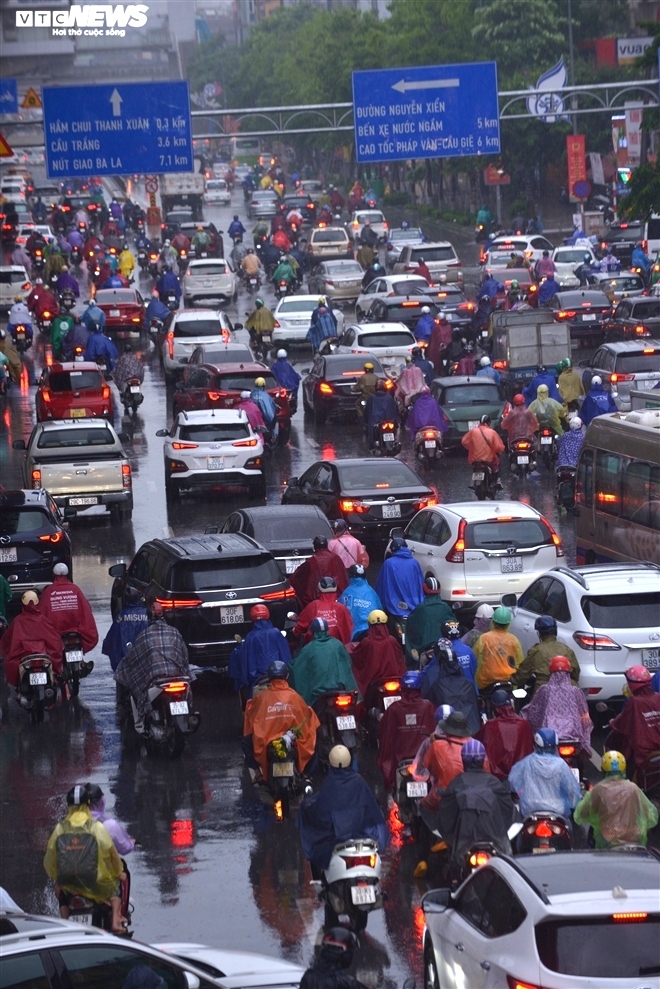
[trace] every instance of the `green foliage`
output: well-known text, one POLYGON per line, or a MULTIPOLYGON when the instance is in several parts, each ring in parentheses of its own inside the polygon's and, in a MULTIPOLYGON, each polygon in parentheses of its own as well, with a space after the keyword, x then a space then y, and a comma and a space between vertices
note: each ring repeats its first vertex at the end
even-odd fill
POLYGON ((646 164, 635 169, 628 185, 629 192, 620 204, 619 211, 625 215, 646 220, 650 218, 652 214, 658 212, 660 201, 660 156, 654 164, 646 164))
POLYGON ((554 64, 565 50, 567 39, 565 20, 556 0, 487 0, 475 8, 472 35, 479 48, 482 58, 497 59, 500 78, 516 72, 521 72, 525 75, 537 75, 539 65, 548 68, 554 64))

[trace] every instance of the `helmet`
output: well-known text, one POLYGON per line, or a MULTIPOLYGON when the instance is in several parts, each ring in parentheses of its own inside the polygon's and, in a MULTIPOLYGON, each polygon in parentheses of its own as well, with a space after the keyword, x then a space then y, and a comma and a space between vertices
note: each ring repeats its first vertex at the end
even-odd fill
POLYGON ((449 620, 442 623, 441 628, 441 635, 448 640, 460 638, 460 630, 458 622, 454 620, 449 620))
POLYGON ((286 359, 287 355, 287 351, 283 349, 281 349, 277 351, 276 357, 279 359, 286 359))
POLYGON ((464 767, 471 765, 482 765, 486 756, 486 751, 484 746, 478 739, 470 738, 463 745, 461 749, 461 756, 464 767))
POLYGON ((410 225, 408 220, 402 220, 400 225, 401 229, 409 229, 410 225))
POLYGON ((260 298, 255 299, 255 304, 256 308, 260 308, 264 306, 264 301, 260 298))
POLYGON ((572 367, 572 362, 570 358, 564 358, 562 362, 561 362, 563 366, 563 369, 568 369, 572 367))
POLYGON ((510 284, 510 290, 518 290, 520 286, 519 287, 519 283, 517 280, 513 279, 510 284))
POLYGON ((87 783, 85 788, 87 792, 88 804, 96 804, 103 799, 104 793, 99 785, 92 783, 87 783))
POLYGON ((147 608, 148 621, 151 623, 163 618, 164 614, 163 608, 161 602, 155 601, 147 608))
POLYGON ((550 658, 549 669, 549 673, 562 672, 571 672, 571 667, 570 661, 566 656, 560 655, 550 658))
POLYGON ((374 261, 374 262, 372 266, 372 270, 377 271, 381 270, 381 266, 378 261, 374 261))
POLYGON ((169 239, 166 239, 164 243, 164 247, 166 247, 170 246, 170 242, 171 243, 169 239))
POLYGON ((455 654, 453 653, 452 644, 450 640, 441 636, 437 641, 434 647, 434 655, 439 659, 443 658, 447 660, 451 661, 455 658, 455 654))
POLYGON ((622 753, 615 750, 609 750, 604 753, 601 760, 601 771, 607 774, 616 774, 625 775, 626 771, 626 760, 622 753))
POLYGON ((88 805, 90 801, 88 786, 76 785, 67 792, 67 806, 81 806, 88 805))
POLYGON ((54 566, 53 571, 53 576, 67 576, 69 572, 67 565, 63 563, 59 563, 54 566))
POLYGON ((328 539, 324 536, 315 536, 313 541, 313 545, 314 551, 318 551, 320 549, 327 549, 328 545, 328 539))
POLYGON ((62 272, 66 272, 69 270, 67 265, 63 265, 62 268, 62 272))
POLYGON ((39 601, 38 596, 36 592, 32 590, 27 590, 22 596, 21 601, 24 606, 26 606, 29 604, 38 605, 39 601))
POLYGON ((348 768, 352 761, 349 749, 343 745, 335 745, 329 752, 328 760, 330 765, 334 768, 348 768))
POLYGON ((6 332, 4 328, 0 328, 0 340, 2 340, 6 339, 6 332))
POLYGON ((260 376, 255 379, 254 383, 255 387, 260 388, 265 388, 266 383, 264 378, 260 376))
POLYGON ((584 261, 588 263, 590 263, 592 259, 590 254, 586 252, 585 252, 583 256, 584 261))
POLYGON ((574 416, 569 423, 569 428, 572 430, 578 430, 582 428, 583 424, 582 419, 578 416, 574 416))
POLYGON ((344 533, 347 529, 347 524, 343 518, 335 520, 332 524, 332 528, 336 534, 340 534, 344 533))
POLYGON ((633 665, 625 671, 626 678, 629 689, 633 694, 648 684, 649 684, 652 678, 648 669, 640 665, 633 665))
POLYGON ((124 605, 135 605, 142 601, 143 597, 141 591, 137 588, 131 585, 126 585, 125 587, 123 596, 124 600, 124 605))
POLYGON ((561 374, 565 367, 564 360, 560 360, 556 365, 555 367, 558 375, 561 374))
POLYGON ((326 576, 322 577, 318 583, 318 589, 320 593, 328 593, 337 591, 337 584, 333 577, 326 576))
POLYGON ((323 618, 317 617, 312 620, 310 624, 310 630, 313 635, 320 634, 328 632, 329 626, 327 620, 323 618))
POLYGON ((423 264, 424 262, 424 258, 422 257, 421 256, 418 260, 418 264, 423 264))
POLYGON ((405 361, 408 365, 408 363, 412 363, 412 357, 410 354, 406 354, 405 357, 405 361))
POLYGON ((347 571, 349 578, 359 577, 363 577, 365 573, 365 569, 363 565, 359 564, 354 564, 349 567, 347 571))
POLYGON ((591 382, 591 386, 598 385, 602 385, 602 380, 600 376, 596 375, 592 377, 591 382))
POLYGON ((477 608, 475 614, 475 618, 483 618, 492 619, 494 612, 494 610, 491 605, 484 603, 477 608))
POLYGON ((124 353, 128 353, 132 352, 132 347, 130 343, 126 343, 123 348, 124 352, 124 353))
POLYGON ((421 689, 421 685, 422 675, 420 671, 416 670, 410 670, 404 674, 401 683, 404 688, 410 690, 417 690, 421 689))
POLYGON ((516 393, 518 394, 514 395, 512 401, 513 405, 519 407, 525 405, 525 397, 520 393, 516 393))
POLYGON ((401 537, 396 537, 391 540, 390 547, 391 552, 394 553, 403 548, 407 546, 406 540, 401 537))
POLYGON ((267 672, 267 676, 271 679, 276 679, 287 680, 289 676, 289 669, 287 664, 280 660, 275 660, 268 665, 267 672))
POLYGON ((367 617, 367 621, 369 625, 386 624, 388 620, 387 615, 385 612, 379 609, 375 609, 370 612, 367 617))
POLYGON ((412 348, 411 354, 413 358, 417 358, 422 356, 422 351, 420 347, 416 346, 412 348))
POLYGON ((374 366, 372 362, 365 362, 363 366, 364 371, 373 370, 374 366))
POLYGON ((425 594, 430 595, 440 594, 440 584, 436 577, 432 576, 427 576, 424 581, 423 586, 423 590, 425 594))
POLYGON ((493 612, 492 620, 495 625, 506 627, 510 625, 512 618, 511 611, 506 607, 500 606, 493 612))
POLYGON ((23 297, 19 294, 16 294, 14 297, 14 301, 15 303, 19 303, 23 301, 23 297))
POLYGON ((322 940, 319 953, 322 958, 335 963, 341 968, 345 969, 349 968, 352 962, 354 950, 358 942, 355 933, 343 927, 336 927, 329 930, 324 936, 322 940))
POLYGON ((534 735, 534 743, 537 749, 542 752, 546 752, 555 755, 558 743, 558 736, 556 731, 551 728, 540 728, 534 735))
POLYGON ((541 635, 557 634, 557 625, 555 620, 552 616, 546 615, 541 615, 536 620, 534 626, 535 630, 541 635))
POLYGON ((249 391, 245 390, 243 391, 242 391, 240 395, 241 399, 245 400, 250 399, 250 397, 251 393, 249 391))
POLYGON ((324 296, 320 296, 317 301, 318 301, 318 305, 325 305, 326 303, 326 299, 324 296))
POLYGON ((490 426, 491 424, 491 418, 489 415, 485 414, 483 415, 482 415, 479 421, 480 424, 484 424, 490 426))
POLYGON ((538 374, 542 374, 546 373, 547 369, 545 365, 541 364, 539 364, 536 369, 537 373, 538 374))
POLYGON ((444 721, 448 718, 450 714, 454 713, 454 709, 451 705, 447 704, 443 704, 436 708, 435 713, 436 722, 444 721))
POLYGON ((481 358, 480 362, 480 366, 485 367, 490 365, 491 363, 490 357, 486 355, 481 358))
POLYGON ((421 310, 422 314, 430 314, 430 308, 427 306, 423 306, 421 310))
POLYGON ((238 214, 234 214, 233 219, 234 221, 238 221, 239 219, 239 218, 238 214))
POLYGON ((39 285, 43 284, 43 279, 39 277, 35 279, 35 284, 39 285))
POLYGON ((252 607, 250 611, 250 620, 252 621, 270 619, 270 612, 267 606, 262 604, 257 604, 252 607))
POLYGON ((385 387, 385 383, 382 379, 378 379, 376 383, 375 388, 376 392, 382 393, 386 390, 385 387))
POLYGON ((511 697, 507 690, 501 688, 494 691, 491 696, 491 706, 498 707, 506 706, 512 703, 511 697))

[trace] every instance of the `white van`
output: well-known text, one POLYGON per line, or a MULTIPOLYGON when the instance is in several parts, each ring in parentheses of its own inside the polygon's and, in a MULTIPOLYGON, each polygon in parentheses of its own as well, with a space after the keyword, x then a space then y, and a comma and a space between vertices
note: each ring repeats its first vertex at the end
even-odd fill
POLYGON ((660 214, 652 214, 650 219, 646 222, 645 234, 644 238, 647 242, 647 253, 654 260, 660 250, 660 214))

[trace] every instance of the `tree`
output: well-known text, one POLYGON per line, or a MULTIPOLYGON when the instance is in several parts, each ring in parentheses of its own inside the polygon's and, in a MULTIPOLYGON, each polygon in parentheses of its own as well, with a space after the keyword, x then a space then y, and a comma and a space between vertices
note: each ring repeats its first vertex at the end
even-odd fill
POLYGON ((496 60, 498 64, 498 76, 505 77, 515 72, 536 75, 539 67, 551 67, 561 55, 566 45, 566 33, 565 20, 561 15, 557 0, 486 0, 475 9, 472 33, 482 57, 496 60))
POLYGON ((648 220, 652 214, 657 213, 660 207, 660 156, 654 163, 642 165, 633 171, 628 187, 628 193, 619 205, 619 213, 644 220, 648 220))

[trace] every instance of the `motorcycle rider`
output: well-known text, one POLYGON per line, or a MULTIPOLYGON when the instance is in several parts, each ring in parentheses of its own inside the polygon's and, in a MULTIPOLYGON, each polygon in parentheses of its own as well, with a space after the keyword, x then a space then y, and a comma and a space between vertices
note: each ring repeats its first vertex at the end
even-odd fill
POLYGON ((603 387, 601 376, 596 375, 592 377, 590 389, 584 400, 580 412, 580 417, 584 425, 588 426, 591 421, 598 416, 609 413, 613 413, 618 411, 616 404, 610 392, 603 387))
POLYGON ((317 618, 323 618, 327 622, 329 633, 345 645, 351 641, 353 630, 353 621, 349 610, 342 604, 338 602, 337 586, 334 578, 325 576, 320 579, 318 586, 319 596, 305 607, 299 615, 293 634, 297 639, 303 637, 304 644, 309 643, 312 637, 311 626, 312 621, 317 618))
POLYGON ((576 824, 589 825, 593 828, 596 848, 608 848, 620 845, 647 845, 647 833, 658 823, 658 809, 635 783, 626 779, 626 760, 622 753, 611 749, 603 754, 600 767, 605 777, 583 796, 573 812, 576 824))
POLYGON ((310 627, 312 638, 301 650, 289 666, 293 687, 310 706, 324 693, 330 690, 358 690, 352 671, 350 657, 342 642, 330 635, 327 619, 318 617, 312 620, 310 627))
POLYGON ((422 696, 431 701, 434 707, 447 703, 456 711, 464 715, 472 733, 476 733, 481 723, 476 688, 474 682, 465 672, 464 665, 460 662, 454 647, 455 638, 451 640, 441 636, 433 646, 433 657, 422 672, 422 696))
POLYGON ((303 974, 300 984, 300 989, 365 989, 364 985, 353 976, 344 971, 351 966, 354 949, 358 944, 356 935, 344 927, 334 927, 325 933, 311 965, 303 974))
POLYGON ((416 442, 418 433, 426 429, 436 429, 443 435, 449 430, 449 422, 444 412, 426 386, 422 391, 413 397, 406 423, 410 433, 411 441, 416 442))
POLYGON ((292 291, 296 280, 296 275, 294 269, 291 264, 287 259, 285 255, 281 255, 279 262, 272 275, 271 280, 277 292, 281 281, 287 282, 287 290, 292 291))
POLYGON ((74 316, 67 312, 56 315, 51 324, 51 345, 53 357, 58 360, 63 359, 63 347, 65 338, 74 325, 74 316))
POLYGON ((501 382, 501 376, 498 370, 492 366, 491 358, 487 355, 484 355, 479 362, 479 369, 476 373, 476 376, 479 376, 493 380, 498 386, 501 382))
POLYGON ((538 364, 535 375, 532 379, 522 390, 527 406, 537 397, 539 386, 543 385, 547 387, 550 398, 561 404, 562 397, 557 387, 557 382, 554 376, 548 372, 545 365, 538 364))
POLYGON ((86 786, 91 814, 94 820, 101 822, 108 832, 119 855, 123 856, 131 853, 135 847, 135 841, 128 834, 121 824, 114 818, 107 815, 105 808, 105 797, 101 787, 89 782, 86 786))
POLYGON ((84 354, 84 361, 98 362, 98 360, 105 360, 108 374, 113 371, 114 364, 118 357, 118 352, 114 342, 104 335, 100 327, 95 326, 90 335, 84 354))
POLYGON ((51 317, 55 315, 59 312, 59 303, 54 293, 44 286, 42 279, 38 277, 35 281, 34 287, 24 302, 37 319, 48 318, 44 316, 46 311, 50 312, 51 317))
POLYGON ((267 428, 260 408, 253 400, 249 391, 245 390, 240 393, 240 401, 236 407, 240 411, 244 411, 252 429, 256 432, 260 431, 267 432, 267 428))
POLYGON ((352 392, 360 395, 361 400, 367 402, 369 398, 375 394, 377 385, 379 380, 374 371, 374 365, 370 360, 363 364, 363 373, 359 376, 357 381, 352 387, 352 392))
POLYGON ((277 436, 278 429, 277 414, 277 406, 273 398, 266 389, 266 381, 261 375, 254 379, 254 387, 250 394, 250 398, 259 408, 262 414, 266 427, 270 434, 274 443, 277 436))
POLYGON ((543 278, 553 278, 556 272, 556 267, 554 261, 550 258, 548 249, 542 252, 542 258, 538 260, 535 267, 535 271, 537 278, 539 281, 543 278))
POLYGON ((594 270, 594 258, 590 252, 585 252, 581 263, 574 271, 574 275, 578 278, 580 287, 585 287, 589 285, 589 279, 594 270))
POLYGON ((371 283, 382 275, 383 270, 376 256, 371 264, 367 268, 362 278, 361 286, 364 291, 371 283))
POLYGON ((189 238, 180 230, 171 239, 171 246, 176 251, 179 258, 184 251, 186 255, 190 252, 191 242, 189 238))
POLYGON ((287 359, 287 351, 283 349, 277 350, 276 359, 271 366, 271 370, 279 385, 288 391, 297 402, 297 395, 301 377, 287 359))
POLYGON ((326 339, 330 339, 338 335, 338 326, 337 319, 332 309, 328 304, 325 297, 320 296, 318 300, 318 305, 312 312, 310 319, 310 326, 305 339, 310 342, 315 353, 318 351, 322 343, 326 339))
POLYGON ((508 631, 512 618, 511 612, 507 607, 500 606, 494 610, 491 622, 491 629, 480 636, 475 645, 474 650, 477 660, 476 684, 482 692, 495 682, 508 681, 522 663, 524 658, 521 644, 517 637, 508 631))
POLYGON ((289 576, 289 580, 295 591, 300 608, 304 609, 309 603, 317 598, 319 594, 318 584, 322 577, 329 576, 333 578, 341 595, 348 585, 348 577, 345 566, 342 560, 337 554, 330 551, 327 536, 316 536, 313 541, 314 553, 299 567, 289 576))
POLYGON ((569 358, 565 358, 556 365, 556 369, 558 373, 557 383, 557 387, 561 397, 561 401, 566 405, 569 410, 575 411, 579 408, 580 400, 585 396, 585 389, 581 378, 572 367, 572 363, 569 358))
POLYGON ((415 365, 411 355, 406 355, 404 366, 397 380, 394 395, 396 401, 402 411, 410 406, 415 396, 422 393, 427 387, 422 369, 415 365))
POLYGON ((538 302, 539 306, 547 306, 555 295, 561 291, 561 287, 554 276, 554 275, 541 281, 538 294, 538 302))
MULTIPOLYGON (((202 252, 210 250, 210 237, 203 225, 199 224, 192 238, 191 245, 196 255, 201 256, 202 252)), ((235 237, 231 232, 231 226, 230 229, 230 236, 235 237)))
POLYGON ((430 342, 434 324, 434 319, 428 306, 422 306, 421 315, 414 328, 414 335, 417 342, 423 342, 428 345, 430 342))
POLYGON ((534 691, 548 682, 550 677, 550 663, 555 656, 563 656, 569 661, 571 681, 575 687, 579 686, 580 667, 576 656, 572 648, 557 640, 557 623, 551 615, 540 615, 535 621, 534 628, 538 635, 539 643, 530 647, 525 658, 517 670, 510 678, 514 686, 522 686, 535 676, 534 691))
POLYGON ((534 736, 528 721, 515 712, 511 695, 505 690, 500 688, 492 693, 491 705, 494 717, 483 724, 476 736, 483 744, 487 753, 492 773, 499 779, 507 779, 513 766, 534 751, 534 736))
POLYGON ((539 423, 539 428, 551 428, 558 437, 564 434, 565 412, 563 405, 559 402, 549 397, 547 385, 540 385, 537 390, 537 397, 529 406, 529 411, 535 415, 539 423))
POLYGON ((593 727, 584 694, 580 688, 571 684, 571 663, 566 656, 559 654, 550 659, 549 669, 550 675, 548 681, 537 689, 531 702, 522 709, 521 715, 528 720, 533 731, 537 731, 542 727, 552 728, 557 732, 560 738, 575 739, 579 742, 583 755, 589 757, 591 753, 591 734, 593 727))
POLYGON ((620 272, 621 266, 619 259, 612 252, 612 247, 608 245, 604 256, 600 262, 599 268, 601 272, 616 274, 620 272))
POLYGON ((44 273, 44 279, 47 284, 51 284, 51 278, 54 274, 58 278, 66 264, 66 262, 58 246, 55 245, 51 247, 45 266, 44 273))
POLYGON ((19 325, 25 327, 27 340, 32 342, 33 334, 32 316, 21 295, 17 294, 14 298, 14 304, 11 308, 8 317, 7 329, 13 338, 15 331, 19 325))
POLYGON ((423 599, 423 590, 424 578, 420 564, 413 556, 404 539, 396 536, 390 543, 390 555, 381 566, 375 587, 385 610, 390 618, 407 618, 423 599))
POLYGON ((148 627, 148 615, 141 592, 136 588, 126 585, 123 596, 125 604, 115 618, 102 644, 102 654, 108 656, 113 672, 117 669, 120 662, 130 649, 133 642, 141 632, 148 627))
POLYGON ((291 656, 289 645, 286 639, 270 620, 270 611, 265 604, 256 604, 250 610, 250 616, 253 626, 244 639, 238 643, 229 656, 229 675, 233 678, 235 689, 241 693, 241 699, 244 707, 247 698, 251 695, 253 686, 266 671, 272 662, 278 661, 288 666, 291 656))
POLYGON ((631 257, 631 268, 640 268, 642 271, 642 276, 645 282, 647 282, 653 262, 651 258, 645 253, 642 241, 638 241, 633 249, 631 257))
POLYGON ((179 279, 172 269, 168 268, 163 271, 158 280, 155 287, 158 292, 160 300, 163 304, 167 303, 168 294, 174 293, 176 301, 178 307, 181 297, 181 288, 179 279))
POLYGON ((249 316, 244 326, 249 332, 251 340, 254 345, 260 346, 259 338, 263 334, 271 335, 276 323, 273 313, 265 306, 263 301, 260 297, 255 300, 255 309, 249 316))
POLYGON ((21 597, 22 610, 11 622, 0 639, 0 654, 3 658, 4 675, 8 684, 15 688, 19 688, 19 667, 22 660, 28 655, 37 654, 48 656, 51 661, 54 676, 58 677, 62 675, 63 645, 60 633, 47 617, 43 615, 39 607, 39 599, 35 591, 29 589, 21 597))
POLYGON ((44 589, 39 600, 39 612, 56 628, 62 637, 68 632, 77 632, 82 640, 82 648, 85 653, 90 652, 98 642, 98 631, 91 607, 81 589, 69 579, 67 565, 59 562, 53 569, 53 582, 44 589))
POLYGON ((351 658, 353 674, 368 710, 371 705, 369 694, 370 687, 380 681, 390 678, 399 678, 406 672, 406 668, 402 649, 397 638, 389 634, 387 626, 387 616, 383 610, 373 610, 367 617, 368 629, 367 634, 352 649, 351 658))
POLYGON ((160 273, 178 268, 178 253, 171 244, 170 240, 166 238, 161 249, 157 263, 157 268, 160 273))
MULTIPOLYGON (((432 734, 436 726, 435 711, 432 704, 421 697, 421 674, 417 671, 410 671, 405 673, 401 679, 401 700, 387 707, 379 724, 378 749, 378 765, 383 775, 386 789, 390 791, 395 790, 397 779, 397 768, 403 760, 414 759, 424 739, 432 734)), ((410 774, 406 771, 404 776, 410 779, 410 774)))
POLYGON ((424 260, 421 256, 418 260, 417 265, 410 273, 417 276, 423 277, 429 285, 433 285, 433 279, 430 271, 424 260))
MULTIPOLYGON (((378 438, 378 427, 381 422, 390 421, 394 423, 397 428, 400 424, 399 410, 391 392, 386 389, 384 380, 377 378, 374 393, 367 398, 364 413, 364 419, 366 424, 369 447, 373 451, 376 447, 376 442, 378 438)), ((363 375, 359 382, 365 380, 363 375)))
POLYGON ((356 254, 356 259, 364 270, 368 270, 373 264, 374 260, 377 256, 377 255, 373 248, 367 244, 362 243, 361 242, 356 254))
POLYGON ((535 813, 546 812, 560 815, 570 823, 572 812, 577 806, 581 796, 581 790, 579 782, 557 750, 559 740, 556 730, 544 726, 534 733, 534 751, 513 765, 508 777, 511 788, 518 796, 521 815, 525 818, 535 813))
POLYGON ((105 327, 106 319, 105 313, 98 306, 92 298, 81 318, 90 333, 97 328, 102 331, 105 327))
POLYGON ((511 411, 502 419, 501 427, 507 434, 509 449, 511 449, 514 443, 519 440, 529 440, 533 448, 535 434, 539 428, 539 423, 535 414, 525 407, 525 400, 522 394, 518 393, 513 396, 511 411))
POLYGON ((72 292, 76 299, 80 297, 80 293, 78 281, 70 274, 68 266, 64 265, 57 281, 57 290, 61 298, 63 293, 68 291, 72 292))
POLYGON ((491 418, 486 414, 481 416, 479 423, 464 434, 461 440, 461 444, 468 452, 468 463, 471 465, 477 462, 484 462, 489 465, 495 486, 501 489, 501 484, 499 480, 499 456, 505 449, 503 442, 497 432, 491 428, 491 418))
POLYGON ((228 235, 233 239, 237 237, 241 238, 245 235, 246 231, 242 223, 239 219, 238 214, 234 214, 233 219, 228 228, 228 235))
POLYGON ((422 599, 409 614, 406 624, 406 655, 408 663, 412 664, 412 649, 419 653, 435 645, 438 637, 438 632, 443 622, 453 621, 454 613, 451 607, 440 597, 441 589, 440 584, 435 577, 429 575, 424 579, 422 587, 423 595, 422 599))
POLYGON ((375 610, 382 610, 382 605, 378 596, 365 577, 365 567, 361 564, 353 564, 348 568, 349 584, 337 600, 350 611, 354 626, 352 641, 358 641, 364 637, 368 630, 368 615, 375 610))
POLYGON ((158 320, 163 323, 170 315, 170 310, 160 301, 157 290, 154 288, 151 298, 145 312, 145 320, 149 325, 152 320, 158 320))
POLYGON ((644 765, 650 755, 660 750, 660 695, 653 690, 651 673, 643 666, 637 664, 624 670, 628 689, 631 695, 620 713, 608 723, 611 732, 605 743, 608 748, 615 748, 622 752, 628 764, 631 775, 644 765))
POLYGON ((348 570, 353 564, 360 564, 365 568, 369 566, 369 556, 362 542, 351 534, 344 519, 337 519, 331 524, 335 535, 328 544, 328 549, 338 555, 348 570))
POLYGON ((118 266, 120 274, 126 279, 130 280, 134 271, 136 262, 134 256, 130 250, 127 243, 125 241, 118 257, 118 266))
POLYGON ((435 373, 434 367, 431 362, 425 359, 423 351, 420 347, 413 347, 411 353, 413 364, 421 370, 424 376, 425 383, 430 389, 435 373))
POLYGON ((449 640, 453 652, 456 657, 464 675, 476 688, 475 678, 477 666, 477 660, 472 648, 464 643, 461 638, 460 631, 460 626, 454 615, 452 618, 444 621, 440 628, 440 637, 449 640))
POLYGON ((113 378, 121 397, 122 396, 130 379, 138 379, 141 385, 144 379, 144 365, 142 361, 133 351, 131 343, 125 343, 123 352, 116 362, 113 373, 113 378))
POLYGON ((494 611, 491 605, 483 603, 477 607, 473 622, 473 627, 461 637, 461 641, 473 649, 477 640, 483 632, 489 631, 491 627, 491 621, 494 611))
POLYGON ((65 359, 69 361, 75 360, 77 351, 83 356, 91 335, 89 330, 85 324, 77 314, 73 314, 73 324, 66 334, 62 342, 62 348, 65 359))
POLYGON ((246 253, 240 263, 240 267, 243 278, 245 282, 249 282, 250 277, 260 279, 263 273, 263 269, 259 258, 253 248, 248 248, 246 253))

